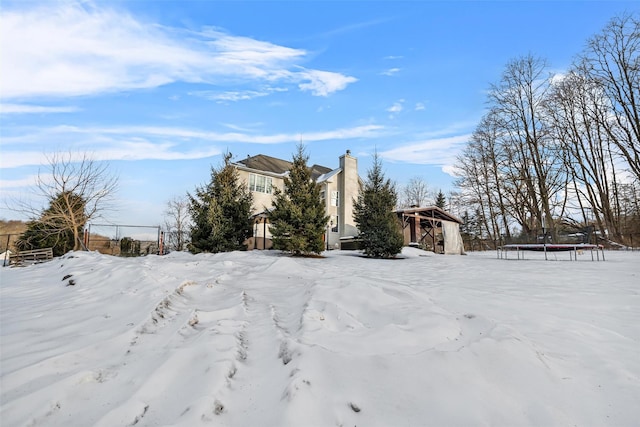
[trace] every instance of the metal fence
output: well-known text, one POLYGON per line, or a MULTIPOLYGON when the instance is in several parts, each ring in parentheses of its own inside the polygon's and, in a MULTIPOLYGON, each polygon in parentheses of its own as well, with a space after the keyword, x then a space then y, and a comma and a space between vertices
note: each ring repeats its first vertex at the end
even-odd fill
POLYGON ((152 254, 163 254, 163 249, 162 234, 160 226, 129 225, 111 224, 89 224, 85 230, 84 239, 84 243, 87 249, 91 251, 98 251, 101 253, 120 256, 140 256, 152 254))

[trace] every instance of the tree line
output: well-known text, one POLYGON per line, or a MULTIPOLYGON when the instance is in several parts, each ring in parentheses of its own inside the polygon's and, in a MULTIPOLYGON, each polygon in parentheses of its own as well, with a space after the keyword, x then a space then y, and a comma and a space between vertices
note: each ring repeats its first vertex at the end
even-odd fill
MULTIPOLYGON (((18 250, 53 248, 55 257, 83 247, 83 232, 89 221, 96 218, 108 209, 108 203, 117 187, 118 178, 110 174, 105 163, 97 163, 86 154, 79 156, 70 153, 53 155, 48 158, 49 174, 39 174, 35 188, 37 195, 48 201, 48 206, 39 209, 27 202, 15 201, 15 209, 32 217, 15 244, 18 250)), ((245 182, 241 181, 236 167, 231 163, 231 153, 223 156, 224 166, 211 169, 211 180, 206 184, 198 187, 185 198, 175 198, 169 201, 166 212, 167 245, 175 250, 188 250, 193 253, 209 252, 213 253, 247 249, 247 241, 253 234, 252 213, 254 209, 252 195, 245 182)), ((319 254, 324 250, 325 233, 329 219, 320 195, 320 185, 312 179, 303 145, 299 145, 288 175, 284 179, 284 190, 275 189, 273 205, 267 208, 274 248, 297 256, 319 254)), ((401 251, 403 240, 399 224, 392 211, 398 201, 395 186, 383 175, 380 161, 377 156, 356 201, 354 220, 360 230, 361 248, 366 256, 386 258, 395 256, 401 251)), ((130 246, 135 242, 125 237, 120 244, 130 246)))
POLYGON ((465 232, 486 240, 514 239, 519 236, 530 239, 545 228, 553 240, 562 231, 593 225, 599 235, 618 243, 629 245, 640 240, 640 21, 637 14, 625 14, 612 19, 602 31, 588 40, 585 47, 565 74, 553 74, 544 58, 528 55, 514 59, 507 63, 499 81, 490 86, 488 94, 488 110, 475 129, 470 140, 457 159, 458 181, 461 203, 467 207, 465 232))

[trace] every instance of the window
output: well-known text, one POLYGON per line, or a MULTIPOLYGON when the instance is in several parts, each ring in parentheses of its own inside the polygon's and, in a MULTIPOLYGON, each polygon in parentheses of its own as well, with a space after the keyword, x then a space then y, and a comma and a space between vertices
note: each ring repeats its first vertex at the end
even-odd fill
POLYGON ((332 191, 331 194, 331 206, 337 207, 338 205, 339 207, 339 191, 332 191))
POLYGON ((325 192, 323 189, 320 193, 320 198, 323 205, 325 204, 325 192))
POLYGON ((254 174, 250 174, 249 179, 249 190, 251 191, 264 193, 268 194, 272 194, 273 189, 272 188, 272 178, 254 174))
POLYGON ((332 216, 331 221, 332 225, 331 232, 333 232, 337 233, 339 230, 339 216, 336 215, 334 219, 332 216))

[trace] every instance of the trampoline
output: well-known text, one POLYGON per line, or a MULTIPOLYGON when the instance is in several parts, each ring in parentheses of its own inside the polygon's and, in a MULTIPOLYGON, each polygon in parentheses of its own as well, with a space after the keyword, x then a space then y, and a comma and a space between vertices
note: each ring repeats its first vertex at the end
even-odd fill
POLYGON ((605 260, 603 245, 587 244, 535 244, 529 243, 525 244, 509 244, 498 247, 498 259, 508 259, 508 252, 516 252, 517 259, 525 259, 525 251, 545 252, 545 261, 547 258, 547 253, 554 252, 568 252, 570 261, 571 260, 577 261, 578 254, 586 251, 590 251, 592 261, 600 261, 600 255, 603 261, 605 260))

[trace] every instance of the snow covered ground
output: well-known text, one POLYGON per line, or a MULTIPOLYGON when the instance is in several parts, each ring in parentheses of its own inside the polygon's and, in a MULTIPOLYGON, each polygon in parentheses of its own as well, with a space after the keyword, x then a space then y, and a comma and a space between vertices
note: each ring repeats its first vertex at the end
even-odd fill
POLYGON ((456 256, 443 256, 406 248, 402 260, 369 260, 353 252, 330 251, 325 259, 297 259, 270 252, 239 252, 215 255, 174 253, 163 257, 119 258, 80 251, 38 266, 0 269, 1 346, 0 367, 0 424, 4 426, 154 426, 158 425, 267 426, 633 426, 640 420, 640 253, 606 252, 607 262, 591 262, 589 253, 572 262, 558 254, 558 261, 498 260, 494 252, 456 256))

